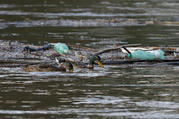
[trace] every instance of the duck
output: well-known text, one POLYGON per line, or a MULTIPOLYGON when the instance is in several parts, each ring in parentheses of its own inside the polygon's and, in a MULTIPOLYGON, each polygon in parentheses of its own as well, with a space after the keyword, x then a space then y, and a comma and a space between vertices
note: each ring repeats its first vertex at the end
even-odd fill
POLYGON ((57 63, 64 62, 74 64, 72 65, 78 68, 83 68, 94 69, 94 66, 97 65, 102 68, 104 68, 104 67, 101 61, 101 57, 97 55, 93 55, 88 58, 89 59, 88 62, 86 62, 74 59, 67 57, 59 57, 55 59, 57 63))
POLYGON ((87 67, 90 69, 94 69, 94 65, 96 64, 100 66, 101 68, 105 68, 104 67, 101 61, 101 57, 98 55, 93 55, 90 57, 89 64, 87 67))
POLYGON ((45 63, 35 65, 31 65, 24 68, 23 68, 25 72, 54 72, 59 71, 68 72, 72 73, 74 70, 73 64, 69 62, 59 62, 55 63, 47 63, 43 64, 45 63))

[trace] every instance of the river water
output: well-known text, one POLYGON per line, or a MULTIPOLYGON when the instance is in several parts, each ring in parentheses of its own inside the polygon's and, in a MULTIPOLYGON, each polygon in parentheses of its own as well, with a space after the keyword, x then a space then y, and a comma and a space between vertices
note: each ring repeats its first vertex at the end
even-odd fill
MULTIPOLYGON (((103 69, 97 67, 93 70, 84 69, 84 71, 76 69, 74 73, 54 72, 42 72, 26 73, 20 68, 0 68, 0 119, 52 119, 73 118, 77 119, 90 118, 107 118, 111 119, 118 118, 179 118, 179 66, 162 66, 158 65, 148 66, 142 65, 138 66, 128 65, 105 65, 103 69)), ((177 46, 179 43, 178 37, 179 37, 179 0, 88 0, 0 0, 0 40, 6 40, 30 43, 36 45, 43 44, 47 42, 53 43, 62 42, 69 44, 83 46, 97 49, 101 49, 115 45, 134 44, 139 43, 145 46, 177 46), (165 22, 163 24, 159 22, 165 22)))

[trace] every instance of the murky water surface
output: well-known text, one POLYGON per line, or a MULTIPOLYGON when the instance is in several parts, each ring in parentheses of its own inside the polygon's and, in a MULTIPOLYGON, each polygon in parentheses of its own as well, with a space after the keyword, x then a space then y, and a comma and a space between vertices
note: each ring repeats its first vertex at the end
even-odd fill
MULTIPOLYGON (((92 71, 85 69, 83 71, 76 69, 74 73, 55 72, 27 73, 19 68, 0 68, 0 118, 7 119, 37 119, 74 118, 128 118, 179 118, 179 66, 144 66, 106 65, 104 70, 97 67, 92 71)), ((2 0, 0 3, 0 40, 9 40, 22 42, 26 42, 34 44, 42 44, 47 41, 53 43, 60 42, 64 42, 68 44, 78 45, 101 49, 115 44, 119 45, 135 43, 139 43, 143 45, 153 46, 178 45, 179 29, 179 0, 89 0, 16 0, 2 0), (164 23, 154 22, 153 21, 166 22, 164 23)))

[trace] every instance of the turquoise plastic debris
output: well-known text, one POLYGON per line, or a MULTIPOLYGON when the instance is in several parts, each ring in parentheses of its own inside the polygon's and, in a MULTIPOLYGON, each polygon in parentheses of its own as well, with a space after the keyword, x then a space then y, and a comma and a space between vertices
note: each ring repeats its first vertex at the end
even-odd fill
POLYGON ((58 43, 54 45, 54 50, 59 53, 63 55, 68 54, 69 53, 69 49, 67 45, 64 43, 58 43))
POLYGON ((133 59, 146 60, 163 59, 161 60, 165 59, 164 52, 165 51, 160 50, 146 51, 140 50, 136 50, 138 51, 135 51, 130 54, 128 54, 128 57, 133 59))

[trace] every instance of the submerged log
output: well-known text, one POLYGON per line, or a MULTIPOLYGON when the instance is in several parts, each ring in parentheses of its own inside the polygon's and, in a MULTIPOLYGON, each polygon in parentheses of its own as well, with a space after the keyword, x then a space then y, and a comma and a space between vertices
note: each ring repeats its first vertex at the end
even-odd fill
POLYGON ((43 63, 45 63, 43 64, 48 63, 53 61, 44 60, 30 59, 25 59, 27 60, 21 59, 0 59, 0 67, 25 67, 26 66, 39 64, 43 63))
POLYGON ((177 64, 178 66, 179 62, 179 59, 175 59, 171 60, 167 59, 163 60, 134 60, 128 59, 130 60, 125 60, 111 61, 103 61, 102 63, 105 65, 112 65, 119 64, 117 65, 123 64, 127 64, 142 63, 161 63, 170 64, 168 65, 172 64, 170 65, 174 64, 172 65, 177 64))

